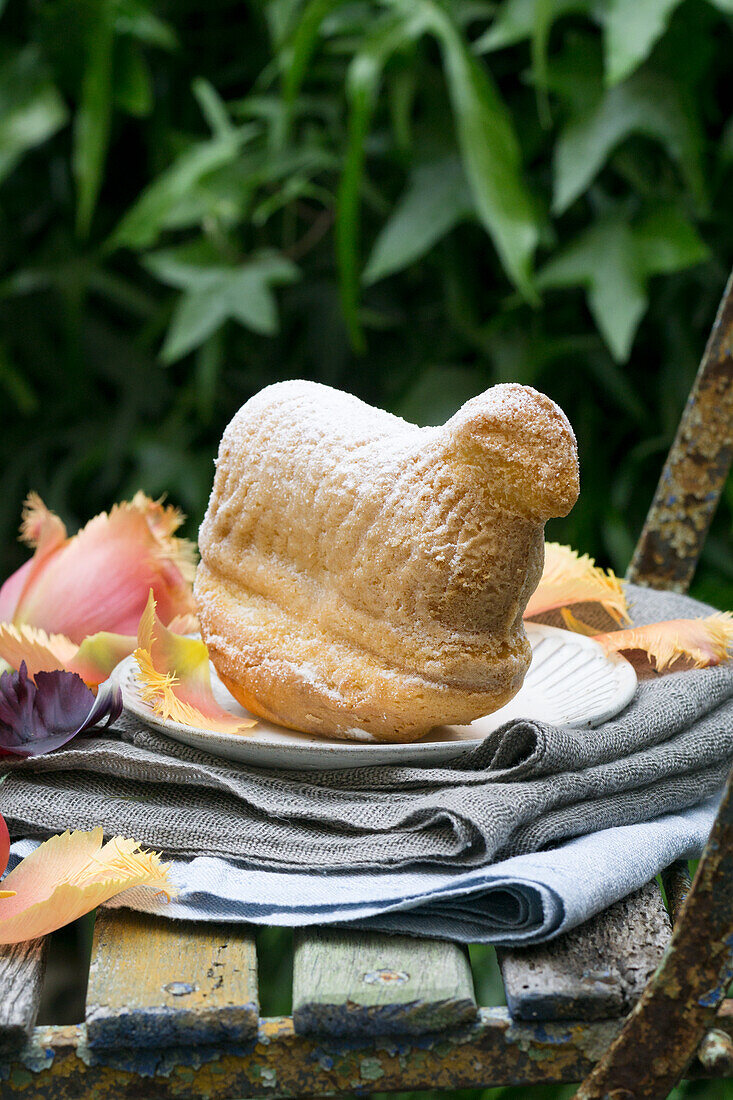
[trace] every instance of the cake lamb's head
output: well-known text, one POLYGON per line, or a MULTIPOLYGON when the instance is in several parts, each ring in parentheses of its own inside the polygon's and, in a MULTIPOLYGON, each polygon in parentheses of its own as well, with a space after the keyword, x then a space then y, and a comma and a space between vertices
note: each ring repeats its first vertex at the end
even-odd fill
POLYGON ((568 513, 578 496, 578 461, 574 435, 565 415, 550 399, 531 388, 514 384, 498 385, 469 401, 443 426, 423 429, 328 387, 302 380, 269 385, 244 405, 228 426, 221 441, 213 489, 200 534, 201 559, 194 587, 202 633, 219 676, 233 694, 250 711, 287 727, 342 738, 412 741, 441 723, 467 723, 506 704, 520 688, 531 658, 521 616, 542 572, 545 520, 568 513))

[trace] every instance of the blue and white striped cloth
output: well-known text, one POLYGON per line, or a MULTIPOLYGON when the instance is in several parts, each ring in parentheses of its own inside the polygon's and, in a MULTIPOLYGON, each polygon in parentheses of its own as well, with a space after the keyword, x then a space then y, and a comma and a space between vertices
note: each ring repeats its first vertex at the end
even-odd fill
MULTIPOLYGON (((347 873, 289 872, 250 867, 241 861, 205 856, 172 862, 171 879, 181 892, 176 900, 165 904, 150 891, 139 887, 119 895, 108 904, 153 913, 169 918, 287 926, 350 924, 355 927, 442 938, 464 943, 527 944, 547 940, 577 925, 644 884, 675 859, 699 857, 712 826, 719 796, 681 812, 665 815, 649 822, 612 828, 582 836, 551 850, 521 855, 489 866, 467 870, 418 869, 347 873)), ((39 842, 26 840, 11 845, 10 869, 39 842)))

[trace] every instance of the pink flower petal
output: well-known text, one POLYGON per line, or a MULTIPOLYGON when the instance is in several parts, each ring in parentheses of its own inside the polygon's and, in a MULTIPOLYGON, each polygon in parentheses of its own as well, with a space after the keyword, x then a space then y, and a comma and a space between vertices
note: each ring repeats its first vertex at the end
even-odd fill
POLYGON ((35 557, 26 562, 9 577, 0 588, 0 622, 11 622, 14 616, 24 589, 37 565, 35 557))
POLYGON ((191 614, 178 615, 167 624, 167 628, 173 633, 178 634, 200 634, 200 624, 197 615, 190 613, 191 614))
POLYGON ((103 632, 134 635, 151 587, 154 592, 164 621, 194 611, 191 584, 194 569, 191 547, 171 533, 181 520, 177 512, 149 499, 140 493, 132 501, 115 506, 109 514, 103 513, 91 520, 76 536, 67 540, 42 562, 25 584, 14 615, 15 624, 40 627, 50 634, 63 634, 79 645, 87 635, 103 632))
POLYGON ((0 816, 0 875, 2 875, 6 868, 8 863, 10 843, 9 834, 6 823, 1 813, 0 816))
POLYGON ((44 567, 48 559, 62 547, 66 540, 66 528, 60 518, 47 509, 37 494, 31 493, 26 500, 24 507, 21 528, 21 539, 36 549, 34 556, 7 579, 0 589, 0 622, 13 620, 25 589, 31 586, 35 578, 44 567))

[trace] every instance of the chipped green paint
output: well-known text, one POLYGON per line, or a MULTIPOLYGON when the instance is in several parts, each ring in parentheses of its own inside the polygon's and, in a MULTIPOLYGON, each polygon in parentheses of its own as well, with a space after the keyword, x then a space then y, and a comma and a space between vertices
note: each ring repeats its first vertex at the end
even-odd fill
POLYGON ((591 1029, 579 1024, 573 1027, 572 1031, 574 1040, 579 1049, 593 1062, 598 1062, 605 1052, 620 1033, 624 1023, 624 1019, 614 1019, 607 1021, 598 1021, 595 1026, 591 1029))
POLYGON ((265 1067, 260 1070, 260 1079, 266 1087, 276 1088, 277 1083, 277 1070, 274 1068, 269 1068, 265 1067))
POLYGON ((374 1058, 363 1058, 360 1064, 360 1077, 369 1081, 374 1081, 384 1076, 384 1071, 378 1059, 374 1058))
POLYGON ((22 1068, 16 1068, 11 1072, 10 1081, 11 1088, 23 1089, 33 1082, 33 1074, 27 1070, 22 1068))

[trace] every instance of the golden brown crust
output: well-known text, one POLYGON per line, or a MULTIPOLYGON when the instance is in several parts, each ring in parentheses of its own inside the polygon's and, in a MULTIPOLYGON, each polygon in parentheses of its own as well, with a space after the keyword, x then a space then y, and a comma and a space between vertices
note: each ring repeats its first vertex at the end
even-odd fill
POLYGON ((468 691, 461 685, 432 680, 391 667, 365 649, 325 635, 314 622, 294 621, 274 603, 219 583, 202 564, 196 582, 203 634, 219 676, 235 697, 250 711, 287 727, 347 739, 412 741, 443 720, 448 709, 454 722, 467 722, 508 702, 521 685, 530 658, 526 639, 496 665, 483 691, 468 691))
POLYGON ((421 429, 316 383, 288 382, 266 388, 242 408, 224 433, 209 508, 200 533, 201 562, 194 587, 202 630, 216 668, 243 705, 281 724, 326 735, 408 741, 443 722, 464 723, 504 705, 520 687, 531 657, 522 624, 522 611, 542 572, 544 520, 568 511, 577 496, 577 456, 573 434, 562 412, 545 396, 522 386, 499 386, 472 400, 441 429, 421 429))

